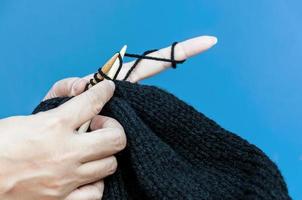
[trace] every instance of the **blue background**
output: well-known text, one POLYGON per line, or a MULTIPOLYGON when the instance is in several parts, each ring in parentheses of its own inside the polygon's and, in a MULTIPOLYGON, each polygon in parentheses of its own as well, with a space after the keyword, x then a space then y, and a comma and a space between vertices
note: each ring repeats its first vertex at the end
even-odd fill
POLYGON ((288 184, 290 193, 294 199, 302 199, 302 109, 301 105, 302 99, 301 89, 302 81, 302 38, 301 34, 302 6, 301 1, 287 0, 231 0, 227 1, 221 0, 189 0, 167 1, 112 0, 108 1, 92 0, 87 1, 73 0, 32 1, 24 0, 0 0, 0 81, 1 100, 0 117, 24 114, 29 114, 56 80, 72 76, 82 76, 93 72, 114 52, 127 43, 129 52, 138 53, 148 49, 163 47, 173 42, 204 34, 214 35, 219 38, 218 44, 211 50, 190 60, 176 70, 170 70, 146 81, 144 83, 157 85, 170 91, 194 106, 199 110, 215 120, 224 127, 238 134, 263 149, 279 166, 288 184))

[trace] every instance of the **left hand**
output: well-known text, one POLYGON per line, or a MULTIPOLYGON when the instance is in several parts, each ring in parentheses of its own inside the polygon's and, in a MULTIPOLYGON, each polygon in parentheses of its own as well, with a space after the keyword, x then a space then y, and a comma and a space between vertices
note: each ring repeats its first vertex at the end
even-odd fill
MULTIPOLYGON (((178 43, 175 47, 175 60, 184 60, 201 53, 209 49, 217 43, 217 38, 210 36, 200 36, 178 43)), ((44 100, 57 97, 64 96, 75 96, 81 94, 84 90, 87 82, 92 78, 93 74, 80 78, 77 77, 64 79, 57 82, 50 90, 45 97, 44 100)), ((143 59, 137 66, 131 74, 128 79, 128 81, 133 82, 137 82, 144 79, 155 75, 163 71, 171 66, 171 63, 158 61, 150 60, 143 59)), ((170 59, 171 46, 164 48, 147 55, 151 56, 163 58, 170 59)), ((131 61, 133 62, 124 63, 120 72, 117 78, 119 80, 123 79, 123 78, 131 67, 135 61, 131 61)))
MULTIPOLYGON (((193 56, 201 53, 209 49, 217 43, 217 39, 215 37, 207 36, 202 36, 193 38, 177 44, 175 48, 175 60, 182 60, 187 59, 193 56)), ((76 77, 64 79, 56 82, 44 98, 43 100, 45 100, 57 97, 70 96, 77 96, 83 92, 87 83, 92 78, 93 74, 88 75, 88 76, 81 78, 76 77)), ((162 62, 151 60, 145 60, 143 59, 137 66, 131 74, 128 79, 128 81, 133 82, 137 82, 146 78, 154 75, 166 69, 172 65, 168 62, 162 62)), ((97 198, 101 198, 104 188, 104 184, 103 179, 92 184, 89 184, 81 187, 74 191, 66 200, 97 198)), ((148 55, 151 56, 165 58, 170 59, 170 55, 171 47, 166 47, 148 55)), ((131 61, 133 62, 124 63, 122 68, 117 78, 119 80, 123 79, 123 78, 131 67, 135 61, 131 61)), ((92 128, 95 130, 101 128, 96 126, 92 128)), ((94 124, 102 124, 101 122, 94 124)))

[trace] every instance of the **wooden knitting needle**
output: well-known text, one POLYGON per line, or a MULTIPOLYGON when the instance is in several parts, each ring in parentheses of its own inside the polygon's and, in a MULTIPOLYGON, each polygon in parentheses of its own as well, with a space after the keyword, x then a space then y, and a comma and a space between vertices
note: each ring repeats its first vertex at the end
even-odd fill
MULTIPOLYGON (((109 59, 101 69, 101 71, 107 75, 109 72, 111 68, 117 59, 118 58, 118 54, 117 52, 114 56, 109 59)), ((90 119, 89 121, 85 122, 78 130, 79 135, 80 134, 83 133, 87 131, 90 125, 91 121, 90 119)), ((98 78, 101 80, 105 79, 103 78, 105 77, 103 77, 99 74, 97 74, 98 78)), ((89 82, 88 89, 92 87, 93 87, 89 82)), ((96 80, 93 79, 93 81, 96 85, 97 84, 96 80)))
MULTIPOLYGON (((120 61, 118 58, 114 63, 112 67, 108 73, 108 76, 113 79, 113 78, 115 75, 120 65, 120 61)), ((123 59, 124 55, 125 54, 127 49, 127 45, 124 45, 120 51, 119 53, 122 59, 123 59)), ((121 64, 123 64, 122 62, 121 64)))
MULTIPOLYGON (((112 58, 107 61, 105 65, 101 68, 102 72, 112 79, 114 78, 115 74, 117 71, 120 64, 120 60, 118 59, 117 59, 120 53, 120 55, 123 60, 124 55, 126 52, 127 47, 128 46, 124 45, 120 52, 115 54, 112 58)), ((91 121, 92 120, 89 120, 80 127, 78 131, 79 134, 83 133, 87 131, 90 125, 91 121)), ((97 75, 100 80, 102 80, 105 78, 98 74, 97 75)), ((88 86, 88 89, 92 87, 92 86, 90 83, 88 86)), ((96 83, 96 80, 93 79, 93 82, 96 83)))
MULTIPOLYGON (((105 65, 102 66, 101 70, 104 74, 108 75, 108 74, 110 70, 114 64, 118 59, 117 60, 118 56, 118 53, 114 54, 105 64, 105 65)), ((101 81, 105 78, 103 77, 98 73, 97 74, 98 79, 100 79, 101 81)), ((92 79, 93 83, 96 84, 97 84, 97 81, 94 79, 92 79)), ((92 86, 89 82, 88 89, 92 87, 93 85, 92 86)))

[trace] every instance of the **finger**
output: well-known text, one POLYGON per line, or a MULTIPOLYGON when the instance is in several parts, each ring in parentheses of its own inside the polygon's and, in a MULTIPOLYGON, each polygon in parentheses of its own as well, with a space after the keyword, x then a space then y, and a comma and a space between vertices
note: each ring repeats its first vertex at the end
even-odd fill
POLYGON ((76 144, 78 157, 80 162, 83 163, 91 161, 96 160, 110 156, 124 149, 126 145, 127 139, 126 141, 126 136, 124 130, 118 122, 112 119, 107 121, 106 123, 109 127, 94 131, 84 134, 78 134, 74 135, 73 140, 73 144, 76 144))
POLYGON ((113 174, 116 170, 117 166, 117 161, 115 157, 111 156, 106 158, 86 163, 82 165, 76 170, 76 174, 78 175, 80 182, 81 185, 86 184, 88 184, 104 178, 108 176, 113 174))
POLYGON ((104 189, 104 181, 98 181, 94 183, 82 186, 78 188, 68 195, 65 199, 66 200, 80 200, 97 199, 101 199, 103 195, 104 189))
POLYGON ((69 125, 74 130, 76 129, 86 122, 91 119, 98 114, 106 103, 113 95, 115 87, 113 81, 104 80, 93 87, 87 91, 73 98, 67 102, 55 109, 49 111, 50 113, 54 113, 61 121, 64 121, 65 125, 69 125))
POLYGON ((98 115, 92 119, 90 126, 90 129, 93 131, 104 128, 121 128, 122 130, 122 127, 117 120, 114 119, 106 116, 98 115))
MULTIPOLYGON (((202 36, 194 38, 178 43, 175 47, 175 60, 184 60, 202 52, 206 51, 217 43, 217 38, 210 36, 202 36)), ((127 80, 131 82, 136 82, 138 81, 154 75, 162 71, 171 66, 171 62, 166 62, 143 59, 137 66, 131 74, 127 80)), ((148 56, 163 58, 167 59, 171 59, 171 46, 164 48, 152 53, 148 54, 148 56)), ((119 74, 118 79, 123 79, 135 61, 124 64, 122 69, 119 74)))
POLYGON ((78 133, 85 133, 88 129, 89 125, 90 126, 90 130, 94 131, 95 130, 100 129, 105 127, 102 125, 108 121, 109 121, 109 124, 112 119, 113 121, 114 119, 104 116, 101 116, 97 115, 98 116, 95 116, 92 120, 87 122, 78 129, 78 133), (109 120, 110 118, 111 120, 109 120))
POLYGON ((53 86, 44 98, 43 100, 52 99, 50 98, 69 96, 74 96, 78 95, 83 92, 88 81, 85 79, 80 78, 76 77, 72 77, 74 78, 69 78, 61 80, 55 83, 53 86))

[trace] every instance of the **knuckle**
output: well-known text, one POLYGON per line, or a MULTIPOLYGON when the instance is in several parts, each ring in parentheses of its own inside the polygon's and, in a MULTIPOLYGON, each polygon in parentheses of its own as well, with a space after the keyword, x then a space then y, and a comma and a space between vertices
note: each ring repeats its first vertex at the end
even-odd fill
POLYGON ((78 85, 74 87, 71 95, 75 95, 73 96, 80 94, 82 92, 83 92, 84 87, 81 87, 78 85))
POLYGON ((51 88, 51 90, 54 90, 60 86, 63 80, 58 80, 60 81, 56 81, 51 88))
POLYGON ((107 166, 108 174, 110 175, 114 173, 116 171, 118 163, 117 162, 116 157, 113 156, 108 158, 109 160, 107 166))
POLYGON ((73 83, 71 91, 72 94, 70 95, 76 96, 82 93, 83 92, 84 92, 85 85, 89 82, 83 78, 81 78, 77 77, 73 83))
POLYGON ((103 193, 99 188, 94 187, 91 191, 90 190, 88 194, 87 192, 87 198, 85 199, 94 200, 98 200, 102 199, 103 193))
POLYGON ((60 108, 59 107, 52 110, 47 111, 38 113, 34 115, 37 119, 47 126, 54 128, 55 127, 62 127, 67 126, 65 125, 69 123, 69 120, 58 112, 60 108))
POLYGON ((88 99, 88 105, 91 105, 93 114, 95 114, 95 115, 99 113, 100 113, 101 110, 104 105, 104 102, 101 101, 95 93, 91 92, 87 91, 89 92, 84 93, 86 94, 86 98, 88 99))
POLYGON ((103 101, 108 101, 113 95, 115 89, 115 85, 114 82, 106 80, 106 82, 105 80, 102 84, 104 85, 102 85, 103 89, 104 92, 102 98, 103 96, 103 101))
POLYGON ((113 118, 108 118, 108 126, 114 127, 118 127, 119 129, 123 129, 123 128, 119 121, 113 118))
MULTIPOLYGON (((73 151, 71 150, 67 150, 63 153, 60 153, 62 154, 56 156, 53 160, 54 163, 59 165, 61 164, 62 166, 62 163, 71 164, 73 163, 75 158, 76 158, 77 154, 73 151)), ((67 173, 71 173, 71 171, 70 171, 67 173)))
POLYGON ((48 187, 47 192, 48 190, 47 195, 49 198, 50 199, 58 199, 62 197, 64 193, 62 188, 63 188, 62 184, 57 181, 56 182, 48 183, 47 184, 47 189, 48 187))
POLYGON ((123 128, 114 128, 112 131, 113 140, 114 146, 118 149, 116 150, 121 150, 125 148, 127 143, 126 136, 123 128))
POLYGON ((68 125, 68 120, 63 117, 55 116, 49 116, 45 122, 48 123, 49 126, 52 127, 62 127, 66 126, 67 123, 68 125))
POLYGON ((63 195, 59 192, 56 190, 48 190, 47 199, 48 200, 56 200, 64 198, 63 197, 63 195))
POLYGON ((109 90, 107 91, 113 93, 115 89, 115 85, 113 81, 108 81, 110 80, 106 81, 106 84, 107 88, 105 89, 109 90))

